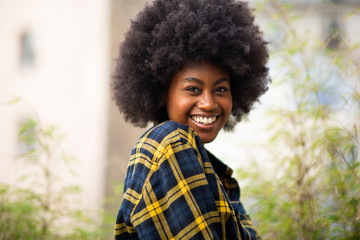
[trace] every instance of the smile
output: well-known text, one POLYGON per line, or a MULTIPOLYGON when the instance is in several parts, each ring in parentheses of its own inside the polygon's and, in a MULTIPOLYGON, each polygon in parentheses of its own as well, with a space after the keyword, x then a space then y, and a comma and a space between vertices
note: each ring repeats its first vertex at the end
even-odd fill
POLYGON ((215 122, 216 121, 216 117, 207 117, 195 116, 191 116, 191 117, 195 122, 207 125, 209 125, 215 122))

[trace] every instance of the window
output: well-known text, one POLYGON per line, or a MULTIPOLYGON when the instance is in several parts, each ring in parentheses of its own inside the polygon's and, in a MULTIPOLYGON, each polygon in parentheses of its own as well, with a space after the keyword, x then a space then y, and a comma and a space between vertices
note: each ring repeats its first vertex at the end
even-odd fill
POLYGON ((20 37, 20 50, 21 54, 20 59, 20 63, 22 67, 26 67, 33 66, 35 63, 35 55, 34 46, 33 35, 29 32, 23 32, 20 37))

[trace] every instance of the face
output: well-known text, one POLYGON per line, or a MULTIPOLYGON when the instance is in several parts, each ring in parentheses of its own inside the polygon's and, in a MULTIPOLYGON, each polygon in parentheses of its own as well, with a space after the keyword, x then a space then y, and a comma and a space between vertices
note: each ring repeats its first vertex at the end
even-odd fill
POLYGON ((165 102, 169 119, 186 125, 195 130, 204 144, 213 141, 230 116, 232 108, 232 97, 230 89, 230 82, 229 75, 217 66, 207 62, 191 65, 185 67, 180 70, 172 77, 167 97, 165 102))

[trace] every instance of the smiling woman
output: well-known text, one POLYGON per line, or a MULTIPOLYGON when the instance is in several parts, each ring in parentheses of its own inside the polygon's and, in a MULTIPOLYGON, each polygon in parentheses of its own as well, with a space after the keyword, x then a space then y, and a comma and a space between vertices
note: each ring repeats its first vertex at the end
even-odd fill
POLYGON ((233 0, 155 0, 151 5, 147 5, 132 23, 124 41, 121 45, 112 84, 113 98, 126 119, 137 126, 145 126, 150 122, 156 123, 139 140, 132 151, 125 181, 124 194, 117 218, 115 233, 117 239, 259 239, 240 201, 240 190, 236 180, 231 177, 232 170, 204 148, 204 144, 214 141, 221 129, 231 130, 251 108, 254 102, 266 91, 269 82, 267 66, 268 52, 261 33, 254 22, 254 16, 246 3, 233 0))
POLYGON ((219 132, 225 124, 229 117, 232 109, 232 97, 230 89, 230 79, 228 74, 218 67, 208 62, 203 62, 196 64, 191 64, 178 71, 172 78, 165 103, 168 116, 170 120, 189 126, 195 130, 203 143, 208 143, 214 140, 219 132))

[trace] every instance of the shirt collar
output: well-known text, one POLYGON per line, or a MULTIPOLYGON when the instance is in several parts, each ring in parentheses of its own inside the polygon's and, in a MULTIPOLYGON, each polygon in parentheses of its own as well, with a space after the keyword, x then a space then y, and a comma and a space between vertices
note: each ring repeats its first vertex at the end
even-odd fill
POLYGON ((219 177, 231 177, 233 173, 233 170, 217 158, 211 153, 207 150, 206 149, 207 154, 212 165, 216 173, 217 173, 219 177))

